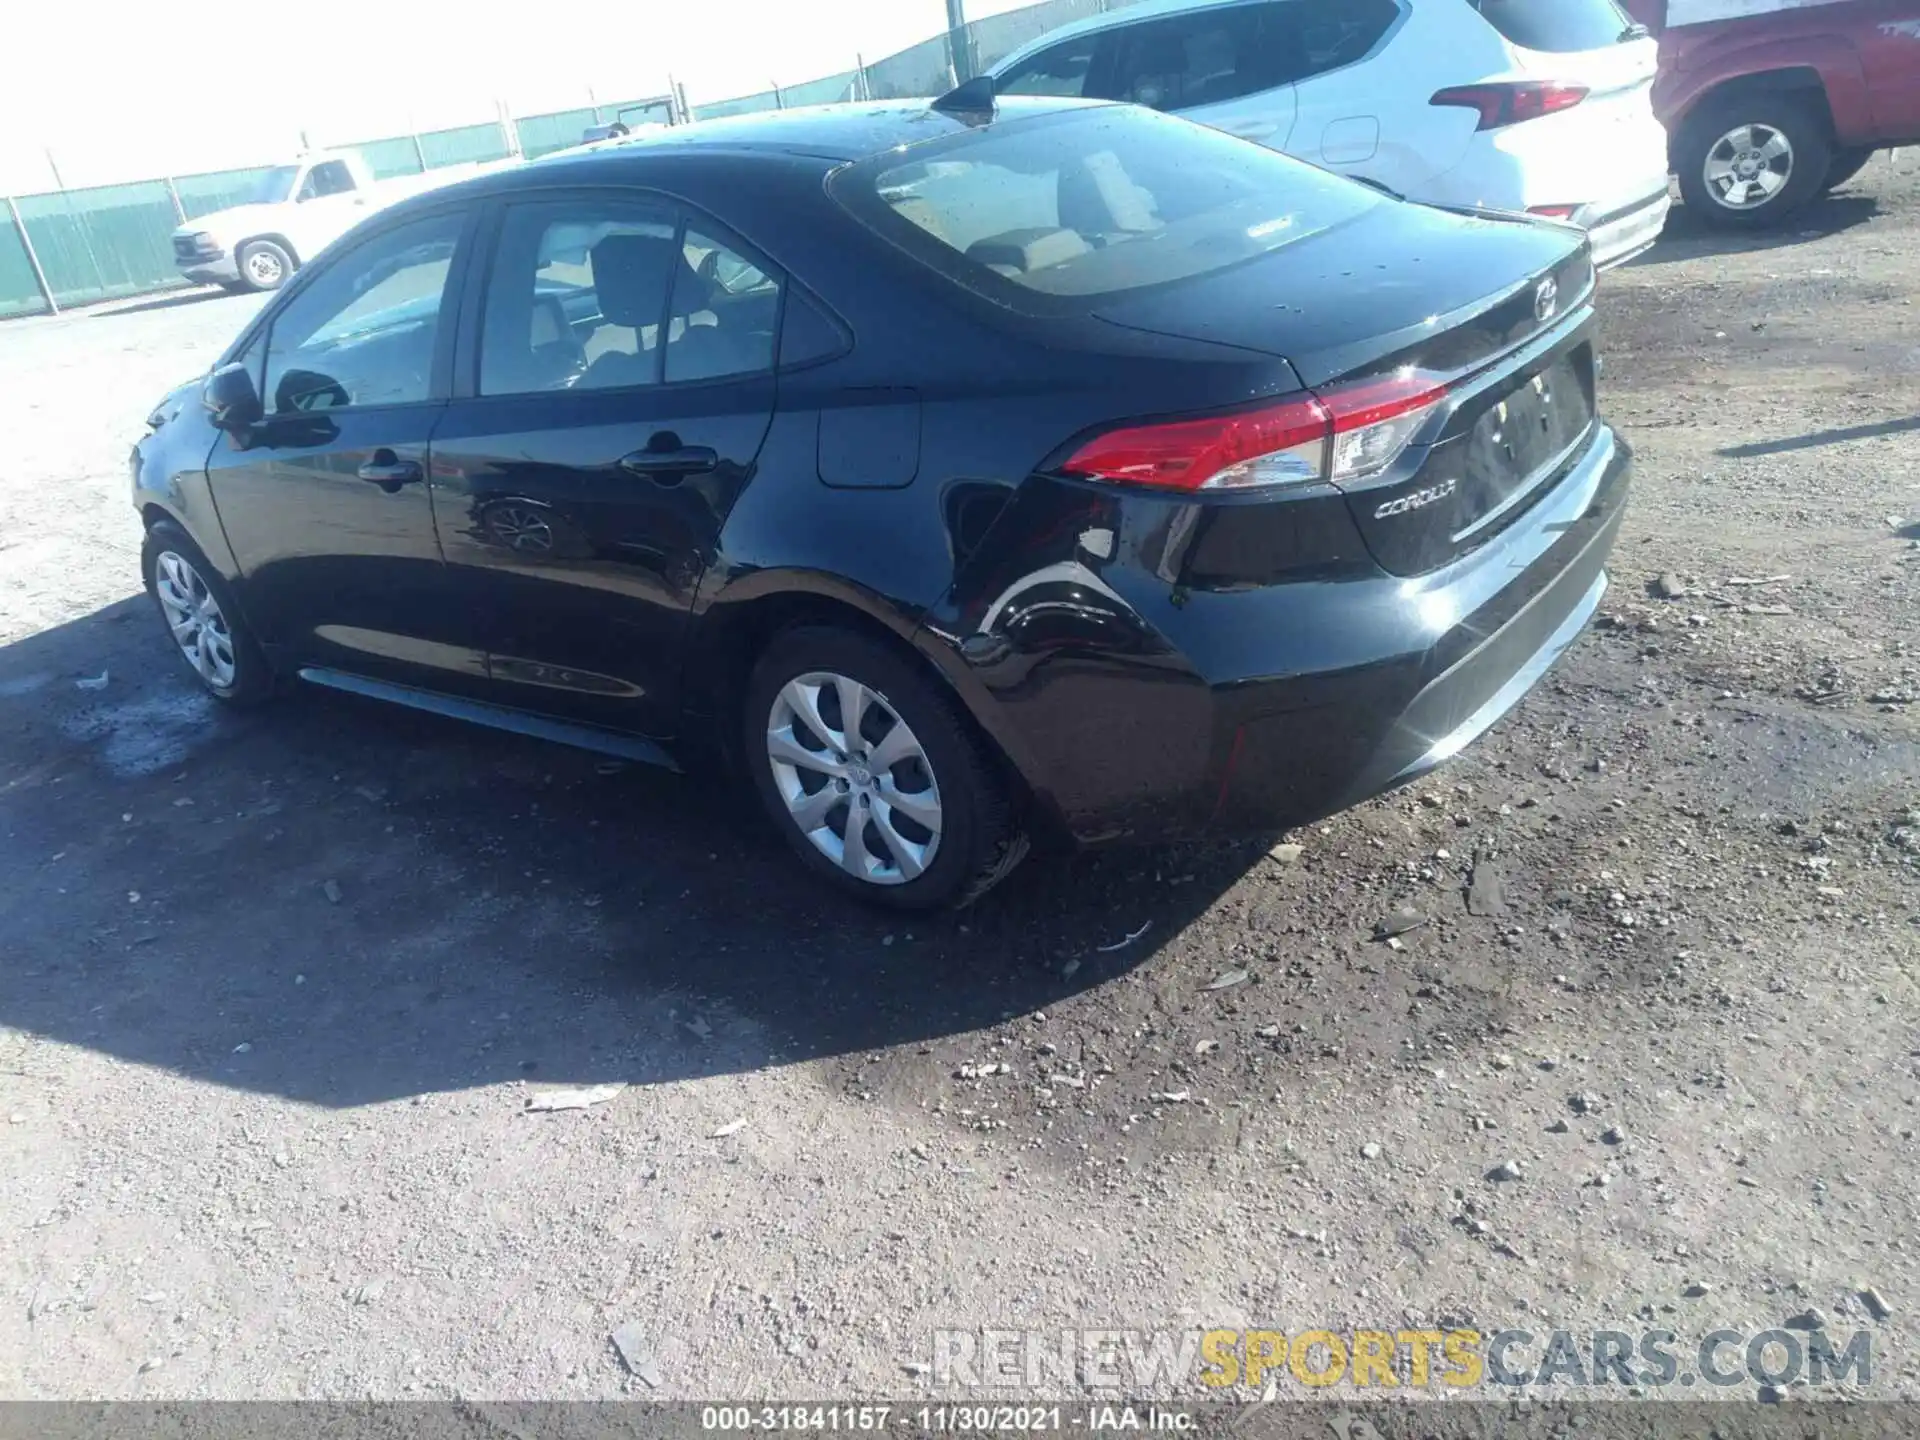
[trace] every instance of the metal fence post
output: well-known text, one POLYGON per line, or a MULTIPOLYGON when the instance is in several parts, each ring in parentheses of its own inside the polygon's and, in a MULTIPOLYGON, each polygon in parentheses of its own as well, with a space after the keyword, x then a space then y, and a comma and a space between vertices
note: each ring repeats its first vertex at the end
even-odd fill
POLYGON ((416 130, 409 134, 416 158, 420 173, 425 173, 427 166, 420 136, 416 130))
POLYGON ((60 308, 42 267, 14 198, 9 194, 6 203, 9 216, 19 238, 33 274, 51 315, 59 315, 60 308))
POLYGON ((163 179, 175 213, 177 224, 184 224, 187 218, 185 214, 183 205, 175 184, 174 180, 170 175, 163 179))

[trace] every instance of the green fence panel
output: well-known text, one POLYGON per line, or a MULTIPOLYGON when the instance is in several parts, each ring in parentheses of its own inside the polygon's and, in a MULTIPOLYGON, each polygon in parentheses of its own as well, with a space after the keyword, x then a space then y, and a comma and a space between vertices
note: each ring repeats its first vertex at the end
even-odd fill
POLYGON ((34 275, 27 251, 4 206, 0 204, 0 319, 45 313, 47 307, 34 275))
POLYGON ((190 220, 216 211, 251 202, 262 179, 277 167, 256 167, 174 177, 174 185, 186 218, 190 220))
POLYGON ((859 71, 848 71, 795 85, 781 87, 779 93, 781 106, 789 109, 807 106, 840 103, 858 98, 861 84, 859 71))
POLYGON ((519 118, 515 123, 521 151, 528 159, 581 144, 586 130, 598 123, 591 107, 519 118))
POLYGON ((384 179, 420 173, 423 167, 412 136, 402 136, 357 143, 346 148, 357 151, 376 179, 384 179))
POLYGON ((970 22, 967 26, 974 64, 982 70, 990 68, 1015 50, 1061 26, 1119 7, 1110 0, 1046 0, 1040 3, 970 22))
POLYGON ((777 93, 772 90, 738 98, 691 107, 692 119, 699 120, 723 118, 730 116, 780 109, 780 101, 777 93))
POLYGON ((16 202, 30 239, 57 300, 63 305, 127 296, 181 282, 172 255, 171 234, 178 220, 165 181, 147 181, 17 198, 16 202))
POLYGON ((940 96, 953 86, 953 73, 946 35, 941 35, 867 66, 865 71, 867 92, 873 99, 882 100, 940 96))
POLYGON ((424 133, 419 136, 420 147, 429 169, 456 164, 504 159, 509 153, 500 126, 492 123, 469 126, 424 133))

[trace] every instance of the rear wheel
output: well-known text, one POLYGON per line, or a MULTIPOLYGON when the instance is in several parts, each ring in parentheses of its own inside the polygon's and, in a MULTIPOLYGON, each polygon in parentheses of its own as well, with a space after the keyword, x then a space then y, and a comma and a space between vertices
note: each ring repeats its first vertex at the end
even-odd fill
POLYGON ((236 258, 241 283, 250 291, 276 291, 291 274, 294 268, 292 258, 284 248, 272 241, 256 240, 242 246, 236 258))
POLYGON ((1871 160, 1876 151, 1871 147, 1853 147, 1835 152, 1822 187, 1823 192, 1837 189, 1859 174, 1871 160))
POLYGON ((1778 223, 1819 192, 1829 172, 1833 152, 1824 121, 1802 101, 1787 93, 1760 92, 1708 107, 1685 124, 1678 147, 1677 166, 1682 192, 1689 209, 1713 226, 1729 229, 1759 229, 1778 223))
POLYGON ((174 643, 202 687, 220 701, 237 706, 257 704, 274 694, 274 676, 238 609, 232 595, 194 542, 176 524, 163 520, 149 529, 142 553, 143 578, 174 643))
POLYGON ((1010 872, 1026 852, 1005 784, 949 700, 908 660, 866 637, 831 626, 811 626, 782 632, 769 644, 748 681, 744 719, 746 759, 765 808, 800 860, 814 875, 855 898, 896 910, 927 910, 969 903, 1010 872))

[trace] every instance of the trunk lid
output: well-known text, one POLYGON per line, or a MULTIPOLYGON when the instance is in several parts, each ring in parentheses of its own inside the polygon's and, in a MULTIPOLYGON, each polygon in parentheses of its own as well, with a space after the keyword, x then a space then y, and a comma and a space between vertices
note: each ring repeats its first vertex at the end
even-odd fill
POLYGON ((1528 338, 1547 324, 1534 316, 1534 292, 1549 277, 1566 303, 1589 288, 1591 268, 1582 234, 1569 228, 1493 214, 1470 215, 1409 203, 1389 203, 1244 265, 1173 285, 1107 298, 1094 313, 1114 325, 1225 344, 1286 358, 1310 388, 1352 375, 1412 364, 1446 375, 1464 374, 1528 338))
POLYGON ((1519 516, 1575 458, 1594 425, 1594 362, 1587 308, 1593 281, 1588 247, 1578 230, 1506 216, 1463 215, 1410 204, 1393 203, 1248 265, 1147 293, 1110 299, 1096 312, 1107 323, 1236 346, 1286 358, 1310 388, 1321 389, 1413 367, 1447 383, 1450 395, 1407 452, 1384 473, 1346 489, 1349 507, 1377 563, 1394 574, 1423 574, 1482 544, 1519 516))

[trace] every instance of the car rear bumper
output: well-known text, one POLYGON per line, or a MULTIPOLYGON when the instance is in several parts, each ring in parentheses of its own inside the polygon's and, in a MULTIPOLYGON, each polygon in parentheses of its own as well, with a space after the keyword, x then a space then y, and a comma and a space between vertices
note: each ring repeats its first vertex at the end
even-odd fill
POLYGON ((1592 215, 1576 213, 1572 220, 1588 230, 1596 269, 1603 270, 1623 264, 1650 249, 1661 236, 1672 205, 1670 193, 1664 181, 1657 191, 1628 206, 1592 215))
POLYGON ((1070 593, 1055 588, 1054 608, 1078 612, 1073 626, 1051 630, 1045 646, 977 635, 959 647, 976 668, 963 687, 977 717, 1021 771, 1038 804, 1079 844, 1267 831, 1313 820, 1415 779, 1456 755, 1517 704, 1586 627, 1606 588, 1605 564, 1621 522, 1630 476, 1630 452, 1605 424, 1597 424, 1584 451, 1557 483, 1521 517, 1473 552, 1426 576, 1397 578, 1366 562, 1303 572, 1294 583, 1211 591, 1170 583, 1158 539, 1179 528, 1183 506, 1150 497, 1121 499, 1114 563, 1098 565, 1082 530, 1079 558, 1053 568, 1080 574, 1070 593))

